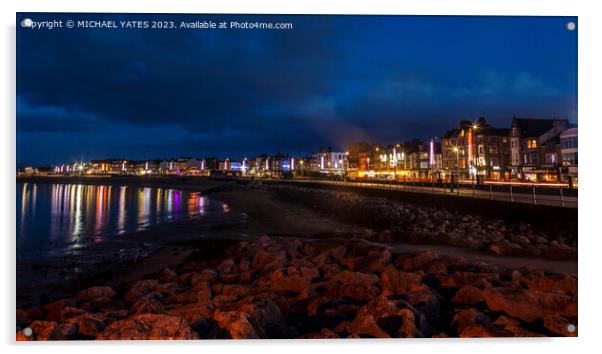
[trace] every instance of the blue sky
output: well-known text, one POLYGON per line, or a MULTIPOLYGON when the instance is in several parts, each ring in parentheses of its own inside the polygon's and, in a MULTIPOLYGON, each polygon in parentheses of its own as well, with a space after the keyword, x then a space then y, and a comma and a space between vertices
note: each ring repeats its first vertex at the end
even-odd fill
POLYGON ((17 14, 17 24, 26 16, 37 21, 46 19, 171 20, 176 22, 197 20, 291 22, 293 30, 175 30, 71 29, 35 30, 17 27, 17 165, 42 165, 82 159, 121 157, 130 159, 163 158, 180 155, 240 158, 266 152, 308 153, 326 145, 340 150, 353 141, 390 143, 442 135, 463 119, 475 120, 482 115, 495 126, 508 127, 513 116, 569 119, 577 123, 577 30, 567 31, 566 22, 578 20, 570 17, 347 16, 313 16, 82 14, 17 14))

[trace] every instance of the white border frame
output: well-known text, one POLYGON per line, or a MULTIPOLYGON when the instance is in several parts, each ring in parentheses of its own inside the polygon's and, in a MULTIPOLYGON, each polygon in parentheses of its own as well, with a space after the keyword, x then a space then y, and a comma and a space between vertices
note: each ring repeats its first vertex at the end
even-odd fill
POLYGON ((168 350, 178 353, 190 350, 213 351, 243 351, 251 353, 324 351, 342 350, 353 353, 374 350, 381 352, 409 352, 499 353, 535 351, 567 354, 576 349, 595 349, 597 342, 601 315, 598 303, 601 292, 600 279, 598 275, 600 241, 597 209, 602 196, 595 183, 595 178, 601 170, 596 143, 602 130, 602 116, 595 84, 602 82, 600 66, 601 11, 593 1, 572 0, 568 1, 550 0, 542 1, 496 0, 481 1, 469 0, 372 0, 359 2, 345 1, 280 1, 216 0, 212 2, 184 0, 145 1, 135 0, 74 1, 70 0, 16 0, 2 3, 2 61, 3 79, 1 99, 3 111, 1 145, 4 167, 1 195, 6 196, 0 206, 0 223, 3 227, 4 251, 1 288, 3 315, 0 321, 0 330, 4 350, 30 353, 49 350, 59 350, 63 353, 104 353, 108 350, 133 350, 132 346, 143 347, 147 353, 162 353, 168 350), (416 15, 518 15, 579 16, 579 112, 581 163, 580 169, 579 258, 579 285, 580 291, 579 338, 545 339, 470 339, 372 340, 236 341, 201 341, 170 343, 163 342, 55 343, 15 345, 14 341, 15 281, 15 202, 15 181, 14 177, 16 149, 15 136, 15 12, 136 12, 159 13, 232 13, 311 14, 393 14, 416 15))

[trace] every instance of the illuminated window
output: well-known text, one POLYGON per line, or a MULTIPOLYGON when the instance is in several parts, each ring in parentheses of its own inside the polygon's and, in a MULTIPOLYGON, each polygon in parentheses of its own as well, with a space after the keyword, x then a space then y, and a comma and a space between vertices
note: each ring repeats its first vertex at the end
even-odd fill
POLYGON ((562 156, 564 166, 565 165, 577 165, 578 163, 578 155, 575 151, 575 153, 571 153, 563 154, 562 156))
POLYGON ((532 149, 537 148, 537 140, 535 139, 530 139, 527 141, 527 145, 529 149, 532 149))

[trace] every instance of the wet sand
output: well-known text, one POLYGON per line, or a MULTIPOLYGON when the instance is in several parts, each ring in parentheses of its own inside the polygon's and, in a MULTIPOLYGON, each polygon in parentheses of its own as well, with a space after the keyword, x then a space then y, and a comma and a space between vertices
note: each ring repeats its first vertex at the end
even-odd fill
MULTIPOLYGON (((324 216, 309 208, 291 201, 287 202, 276 197, 266 190, 248 190, 243 193, 219 192, 211 196, 230 205, 236 210, 245 210, 252 219, 257 221, 252 225, 257 232, 253 233, 254 237, 260 235, 262 230, 266 234, 272 235, 298 237, 303 239, 317 237, 322 238, 326 234, 336 235, 350 233, 360 236, 371 233, 371 229, 363 229, 351 224, 343 222, 333 217, 324 216)), ((497 256, 459 247, 439 245, 422 245, 395 243, 373 242, 396 248, 402 251, 432 251, 440 254, 461 257, 477 262, 488 262, 509 268, 532 267, 546 271, 571 273, 577 275, 577 260, 551 260, 529 257, 497 256)))

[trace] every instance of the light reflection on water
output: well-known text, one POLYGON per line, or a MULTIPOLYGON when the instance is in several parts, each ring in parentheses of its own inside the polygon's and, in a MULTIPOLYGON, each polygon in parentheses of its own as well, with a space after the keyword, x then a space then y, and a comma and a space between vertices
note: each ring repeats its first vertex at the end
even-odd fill
POLYGON ((45 253, 68 246, 78 246, 135 231, 140 231, 162 222, 183 220, 199 217, 212 212, 223 213, 228 211, 221 203, 211 201, 200 193, 171 189, 128 186, 65 184, 51 184, 17 183, 17 250, 19 255, 37 252, 45 253))

